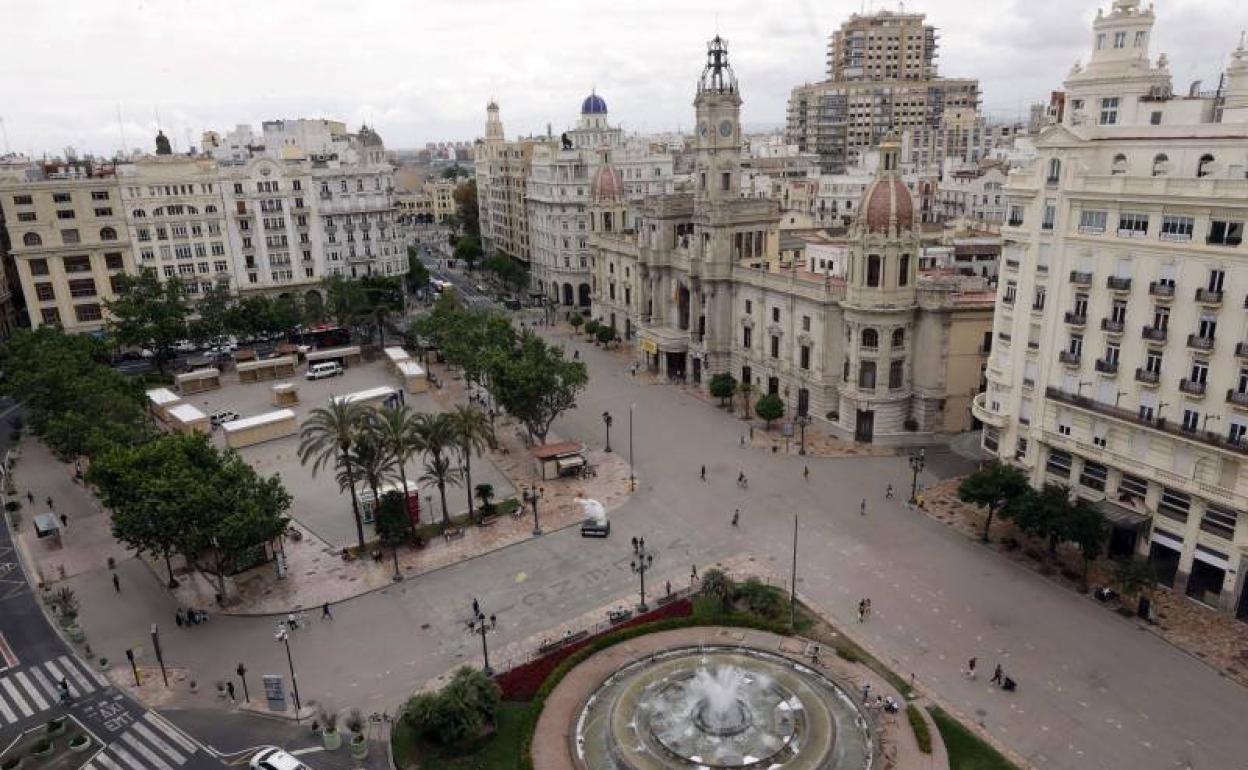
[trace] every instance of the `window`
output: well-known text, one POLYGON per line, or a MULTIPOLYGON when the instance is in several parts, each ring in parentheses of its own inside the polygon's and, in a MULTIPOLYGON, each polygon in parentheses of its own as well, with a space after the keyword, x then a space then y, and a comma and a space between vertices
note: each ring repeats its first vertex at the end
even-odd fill
POLYGON ((752 313, 752 301, 748 299, 745 302, 745 313, 748 314, 752 313))
POLYGON ((1047 289, 1043 286, 1037 286, 1034 293, 1032 309, 1038 311, 1043 311, 1047 298, 1047 289))
POLYGON ((1189 514, 1191 502, 1189 494, 1166 487, 1163 487, 1158 507, 1159 513, 1176 521, 1185 522, 1189 514))
POLYGON ((1050 230, 1054 229, 1056 214, 1056 203, 1051 199, 1047 199, 1044 205, 1042 223, 1042 230, 1050 230))
POLYGON ((1011 205, 1009 209, 1008 225, 1017 227, 1022 225, 1024 221, 1024 210, 1022 206, 1015 205, 1011 205))
POLYGON ((1244 221, 1217 219, 1211 220, 1207 243, 1213 245, 1239 246, 1242 241, 1244 226, 1244 221))
POLYGON ((772 313, 773 323, 780 323, 780 308, 772 308, 772 313))
POLYGON ((55 294, 53 284, 48 282, 35 283, 35 291, 37 300, 42 301, 55 301, 55 294))
POLYGON ((872 287, 879 287, 881 278, 881 256, 872 254, 867 257, 867 286, 872 287))
POLYGON ((1079 226, 1080 232, 1088 232, 1101 233, 1105 231, 1108 211, 1087 210, 1081 211, 1079 226))
POLYGON ((751 348, 752 338, 752 328, 747 326, 743 328, 743 347, 747 349, 751 348))
POLYGON ((861 335, 861 348, 873 349, 878 348, 878 332, 872 328, 867 328, 862 330, 861 335))
POLYGON ((1209 176, 1212 172, 1213 163, 1215 159, 1211 154, 1204 154, 1199 158, 1196 175, 1199 178, 1209 176))
POLYGON ((100 241, 112 241, 117 240, 117 234, 115 229, 111 227, 105 227, 100 230, 100 241))
POLYGON ((1104 48, 1106 38, 1105 33, 1099 33, 1096 37, 1096 49, 1100 50, 1104 48))
POLYGON ((1071 334, 1069 339, 1068 348, 1068 352, 1078 358, 1082 352, 1083 339, 1082 335, 1076 334, 1071 334))
POLYGON ((92 322, 101 320, 102 316, 101 305, 94 303, 76 305, 74 309, 77 322, 92 322))
POLYGON ((1120 495, 1128 495, 1143 498, 1147 497, 1148 483, 1145 479, 1139 477, 1124 473, 1119 483, 1118 490, 1120 495))
POLYGON ((721 175, 721 191, 729 191, 731 188, 731 172, 723 172, 721 175))
POLYGON ((1162 355, 1160 351, 1151 350, 1147 353, 1144 370, 1151 374, 1159 375, 1161 370, 1162 360, 1162 355))
POLYGON ((1163 113, 1159 111, 1152 111, 1150 114, 1150 125, 1160 125, 1162 121, 1163 113))
POLYGON ((1144 213, 1121 212, 1118 228, 1118 234, 1123 236, 1134 237, 1141 237, 1147 234, 1149 221, 1149 215, 1144 213))
POLYGON ((1127 169, 1127 157, 1123 154, 1120 153, 1115 155, 1111 168, 1111 175, 1121 175, 1126 173, 1127 169))
POLYGON ((1017 285, 1016 281, 1011 280, 1006 282, 1003 300, 1007 305, 1012 305, 1016 302, 1017 289, 1017 285))
POLYGON ((1119 100, 1118 96, 1110 98, 1102 98, 1099 122, 1102 125, 1113 125, 1117 123, 1119 100))
POLYGON ((1206 503, 1204 512, 1201 522, 1201 529, 1210 534, 1228 540, 1233 538, 1236 526, 1237 514, 1235 510, 1227 508, 1211 503, 1206 503))
POLYGON ((1135 32, 1133 45, 1137 48, 1144 47, 1147 39, 1147 32, 1142 30, 1135 32))
POLYGON ((1072 464, 1072 458, 1070 453, 1054 448, 1050 448, 1046 465, 1047 472, 1051 475, 1063 478, 1069 478, 1072 464))
POLYGON ((1200 384, 1207 384, 1208 378, 1208 373, 1209 365, 1207 361, 1197 360, 1192 363, 1189 380, 1193 383, 1200 384))
POLYGON ((1186 216, 1164 215, 1159 236, 1164 240, 1187 241, 1191 239, 1194 228, 1194 218, 1186 216))
POLYGON ((809 370, 810 366, 810 345, 801 345, 799 353, 799 367, 804 370, 809 370))
POLYGON ((108 207, 102 207, 100 208, 94 208, 94 215, 97 217, 112 217, 112 209, 108 207))
POLYGON ((54 193, 52 197, 54 203, 68 203, 72 202, 71 194, 67 193, 54 193))
POLYGON ((898 286, 904 287, 908 285, 910 268, 910 254, 902 254, 899 263, 898 286))
POLYGON ((905 328, 898 328, 893 330, 892 337, 892 348, 900 348, 904 346, 905 342, 905 328))
POLYGON ((1114 33, 1113 47, 1117 49, 1125 48, 1126 44, 1127 33, 1123 31, 1114 33))
POLYGON ((57 210, 57 218, 63 220, 74 219, 76 215, 74 210, 57 210))
POLYGON ((802 315, 802 331, 809 332, 811 328, 811 321, 810 316, 802 315))
POLYGON ((111 198, 108 191, 91 191, 91 199, 94 201, 107 201, 111 198))
POLYGON ((772 358, 779 358, 779 345, 780 341, 778 336, 772 335, 770 338, 770 353, 772 358))
POLYGON ((1183 412, 1182 423, 1182 429, 1189 432, 1194 432, 1198 430, 1200 417, 1198 412, 1189 408, 1185 408, 1183 412))
POLYGON ((14 205, 33 205, 33 198, 29 195, 17 195, 13 197, 14 205))
POLYGON ((51 308, 43 308, 41 311, 41 315, 42 323, 46 325, 61 325, 58 308, 53 307, 51 308))
POLYGON ((890 362, 889 375, 889 389, 897 389, 903 387, 904 379, 904 359, 895 359, 890 362))
POLYGON ((63 268, 65 273, 91 272, 90 256, 79 256, 65 257, 63 260, 63 268))
POLYGON ((18 212, 17 217, 17 222, 32 222, 37 221, 37 214, 34 212, 18 212))
POLYGON ((1105 490, 1108 474, 1108 468, 1104 465, 1087 460, 1085 460, 1080 476, 1079 482, 1082 486, 1099 491, 1105 490))
POLYGON ((42 239, 37 233, 26 233, 23 237, 23 245, 27 247, 37 247, 42 245, 42 239))
POLYGON ((1154 156, 1152 167, 1152 176, 1157 177, 1166 175, 1169 168, 1169 161, 1168 156, 1164 153, 1159 153, 1154 156))
POLYGON ((77 279, 68 281, 70 296, 76 298, 96 296, 96 287, 93 279, 88 278, 86 279, 77 279))
POLYGON ((864 390, 874 390, 876 382, 876 363, 873 361, 862 361, 859 366, 858 387, 864 390))
POLYGON ((110 270, 119 270, 124 268, 124 262, 122 254, 118 253, 106 253, 105 258, 106 268, 110 270))

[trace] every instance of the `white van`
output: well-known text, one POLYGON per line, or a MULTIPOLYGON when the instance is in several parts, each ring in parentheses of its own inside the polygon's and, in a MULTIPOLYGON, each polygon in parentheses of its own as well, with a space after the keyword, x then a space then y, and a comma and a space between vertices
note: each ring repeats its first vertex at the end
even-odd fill
POLYGON ((306 379, 311 380, 318 380, 324 378, 337 376, 343 373, 343 367, 338 362, 325 362, 316 364, 310 367, 306 374, 306 379))

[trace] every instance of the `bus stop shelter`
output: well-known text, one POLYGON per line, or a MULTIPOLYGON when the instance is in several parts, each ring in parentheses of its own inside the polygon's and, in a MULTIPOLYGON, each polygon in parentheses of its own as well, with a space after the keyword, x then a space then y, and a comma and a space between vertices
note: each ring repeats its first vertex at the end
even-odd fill
POLYGON ((547 480, 549 469, 553 468, 556 477, 576 474, 587 464, 585 456, 585 446, 579 442, 568 441, 533 447, 529 452, 536 462, 542 480, 547 480))

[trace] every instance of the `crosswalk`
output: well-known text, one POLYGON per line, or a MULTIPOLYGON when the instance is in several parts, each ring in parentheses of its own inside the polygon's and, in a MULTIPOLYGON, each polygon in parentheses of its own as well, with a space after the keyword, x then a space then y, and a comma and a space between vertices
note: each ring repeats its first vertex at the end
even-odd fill
POLYGON ((59 705, 60 698, 58 685, 63 679, 67 682, 71 697, 76 698, 88 695, 108 685, 107 679, 78 660, 67 655, 62 655, 58 658, 9 669, 0 677, 0 726, 18 723, 59 705))
POLYGON ((112 736, 111 742, 93 756, 80 770, 173 770, 185 764, 199 748, 192 740, 152 711, 147 711, 141 719, 137 719, 118 735, 112 736))

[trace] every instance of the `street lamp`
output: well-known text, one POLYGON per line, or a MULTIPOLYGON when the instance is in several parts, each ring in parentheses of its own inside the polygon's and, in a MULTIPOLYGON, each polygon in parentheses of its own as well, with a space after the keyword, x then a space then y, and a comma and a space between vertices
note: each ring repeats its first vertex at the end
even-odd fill
POLYGON ((643 613, 648 611, 645 596, 645 574, 653 566, 654 554, 646 550, 644 538, 633 537, 631 541, 634 557, 630 563, 630 569, 640 577, 640 603, 638 609, 643 613))
POLYGON ((794 420, 799 427, 800 435, 799 455, 806 455, 805 444, 805 427, 811 423, 811 417, 806 414, 799 414, 794 420))
POLYGON ((291 676, 292 688, 296 709, 296 720, 298 721, 301 708, 301 702, 297 682, 297 675, 294 667, 292 655, 289 642, 289 635, 286 628, 279 628, 276 633, 275 638, 285 646, 286 655, 288 659, 288 664, 291 676))
POLYGON ((633 416, 635 404, 630 404, 629 413, 629 465, 630 473, 629 477, 630 487, 630 492, 635 490, 635 480, 633 456, 633 416))
POLYGON ((912 471, 912 491, 910 499, 911 504, 917 504, 917 480, 918 474, 925 468, 925 450, 920 448, 918 453, 910 456, 909 460, 909 464, 912 471))
POLYGON ((540 527, 538 511, 538 502, 544 495, 544 487, 535 487, 531 489, 524 487, 522 489, 522 498, 524 502, 532 506, 534 525, 532 533, 535 536, 541 536, 543 532, 540 527))
POLYGON ((478 600, 474 598, 472 605, 472 615, 467 622, 467 627, 470 633, 477 633, 481 637, 484 665, 483 672, 488 676, 493 676, 493 670, 489 663, 486 633, 495 630, 497 625, 496 616, 492 614, 487 617, 481 609, 478 600))
POLYGON ((602 413, 602 419, 606 428, 606 441, 605 452, 609 453, 612 451, 610 443, 610 429, 613 422, 613 418, 607 410, 602 413))
POLYGON ((236 672, 241 681, 244 694, 245 702, 250 703, 247 681, 245 677, 247 670, 244 664, 240 662, 236 668, 236 672))

